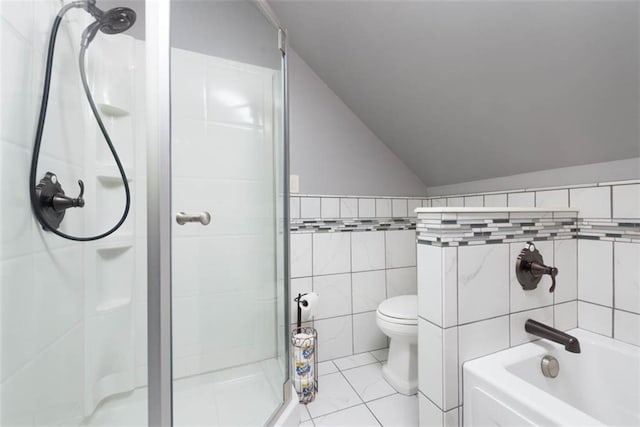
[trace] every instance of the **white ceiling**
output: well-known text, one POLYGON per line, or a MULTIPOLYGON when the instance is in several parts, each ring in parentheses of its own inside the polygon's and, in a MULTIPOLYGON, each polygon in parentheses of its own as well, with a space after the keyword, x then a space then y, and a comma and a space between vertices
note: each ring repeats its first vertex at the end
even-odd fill
POLYGON ((494 1, 449 2, 441 1, 289 1, 271 0, 270 3, 287 28, 292 47, 381 140, 429 186, 442 185, 547 169, 606 161, 640 156, 639 123, 640 80, 639 71, 639 1, 603 1, 494 1))

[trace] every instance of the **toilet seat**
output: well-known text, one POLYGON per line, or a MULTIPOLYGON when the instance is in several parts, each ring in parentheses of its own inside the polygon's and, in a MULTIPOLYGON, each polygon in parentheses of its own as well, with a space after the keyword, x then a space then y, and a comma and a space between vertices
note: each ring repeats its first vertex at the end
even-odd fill
POLYGON ((413 325, 417 324, 417 295, 404 295, 390 298, 382 302, 378 307, 377 314, 380 319, 391 323, 413 325))

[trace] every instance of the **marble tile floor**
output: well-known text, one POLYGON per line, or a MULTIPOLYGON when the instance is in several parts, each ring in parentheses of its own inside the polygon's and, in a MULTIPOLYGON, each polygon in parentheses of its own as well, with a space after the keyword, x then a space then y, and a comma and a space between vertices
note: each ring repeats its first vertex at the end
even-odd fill
POLYGON ((382 377, 382 363, 386 361, 388 349, 384 349, 319 363, 318 370, 320 391, 315 401, 303 407, 301 411, 302 416, 301 427, 323 427, 327 426, 342 427, 362 426, 407 427, 418 427, 418 396, 405 396, 396 392, 382 377))

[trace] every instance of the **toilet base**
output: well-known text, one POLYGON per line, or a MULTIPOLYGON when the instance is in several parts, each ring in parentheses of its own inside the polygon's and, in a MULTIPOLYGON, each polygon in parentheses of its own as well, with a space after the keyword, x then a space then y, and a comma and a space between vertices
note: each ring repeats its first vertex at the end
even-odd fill
POLYGON ((383 378, 398 392, 404 395, 413 395, 417 393, 418 387, 417 352, 417 345, 406 342, 396 342, 392 339, 390 345, 387 363, 383 365, 382 372, 383 378))

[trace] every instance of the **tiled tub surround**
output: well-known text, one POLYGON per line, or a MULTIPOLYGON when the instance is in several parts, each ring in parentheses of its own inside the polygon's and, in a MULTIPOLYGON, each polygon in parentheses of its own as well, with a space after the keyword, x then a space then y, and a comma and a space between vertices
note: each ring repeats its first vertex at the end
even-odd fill
POLYGON ((461 425, 462 387, 462 365, 465 361, 521 344, 536 338, 524 332, 524 323, 529 317, 563 330, 577 327, 577 244, 575 226, 577 219, 577 210, 461 208, 434 208, 418 210, 418 239, 419 383, 420 425, 461 425), (556 292, 548 293, 551 284, 549 277, 543 277, 536 290, 524 292, 516 279, 514 265, 515 259, 528 240, 533 240, 544 258, 545 263, 559 267, 556 292))
POLYGON ((620 237, 603 235, 602 238, 620 241, 595 241, 593 236, 585 236, 570 222, 582 223, 573 211, 538 208, 504 209, 445 208, 437 210, 423 209, 418 218, 418 255, 420 415, 422 425, 461 425, 462 389, 461 365, 466 361, 538 338, 524 332, 524 323, 529 317, 565 331, 576 326, 637 344, 640 333, 637 325, 640 252, 633 233, 618 233, 620 237), (545 276, 534 291, 523 291, 515 278, 514 261, 527 240, 534 240, 546 264, 557 266, 560 272, 555 293, 549 294, 550 280, 545 276))
POLYGON ((524 189, 502 192, 433 197, 424 202, 433 206, 500 207, 574 208, 579 210, 577 237, 578 241, 578 321, 579 327, 640 346, 640 180, 629 180, 550 188, 524 189))
MULTIPOLYGON (((416 294, 416 271, 415 218, 407 217, 414 209, 422 204, 422 200, 406 198, 371 198, 320 196, 292 197, 292 211, 297 212, 291 222, 291 295, 312 291, 319 295, 318 309, 314 317, 314 324, 319 333, 319 360, 323 361, 388 347, 387 338, 379 329, 376 323, 376 309, 380 302, 395 295, 416 294), (300 219, 300 209, 305 206, 305 219, 300 219)), ((290 311, 292 321, 295 321, 296 310, 293 302, 290 311)))

